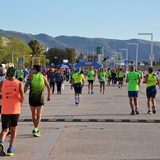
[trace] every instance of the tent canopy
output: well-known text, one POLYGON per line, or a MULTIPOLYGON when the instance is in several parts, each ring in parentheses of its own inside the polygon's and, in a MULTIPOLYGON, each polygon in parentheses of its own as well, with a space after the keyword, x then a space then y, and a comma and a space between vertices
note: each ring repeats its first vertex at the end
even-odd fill
POLYGON ((80 62, 74 65, 74 67, 78 67, 87 66, 94 66, 98 68, 103 68, 103 65, 98 62, 94 61, 92 62, 84 61, 80 61, 80 62))
POLYGON ((72 69, 72 66, 70 64, 66 63, 62 63, 58 68, 60 69, 61 68, 68 68, 72 69))

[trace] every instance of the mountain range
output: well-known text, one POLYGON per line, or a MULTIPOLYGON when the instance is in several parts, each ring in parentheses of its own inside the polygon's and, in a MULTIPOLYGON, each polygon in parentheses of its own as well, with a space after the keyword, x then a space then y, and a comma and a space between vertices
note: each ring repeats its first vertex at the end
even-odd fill
MULTIPOLYGON (((133 61, 135 61, 136 50, 136 46, 132 46, 127 44, 130 43, 138 43, 139 45, 139 55, 138 57, 139 61, 149 61, 149 54, 151 51, 151 42, 149 41, 144 40, 140 39, 120 40, 113 39, 97 38, 92 38, 73 36, 63 36, 53 37, 43 33, 36 35, 18 32, 13 31, 9 31, 1 30, 0 28, 0 36, 8 37, 13 36, 17 36, 27 43, 33 39, 36 39, 41 42, 44 46, 44 48, 54 48, 54 47, 58 48, 62 48, 71 47, 76 49, 77 53, 83 53, 87 54, 87 53, 91 54, 96 52, 96 47, 101 46, 99 47, 104 47, 105 51, 105 56, 107 56, 111 57, 115 53, 115 49, 118 52, 122 52, 118 49, 124 48, 128 48, 129 50, 129 59, 133 61)), ((154 42, 155 61, 158 61, 160 58, 160 42, 154 42)), ((123 52, 123 56, 125 59, 126 54, 127 53, 123 52)))

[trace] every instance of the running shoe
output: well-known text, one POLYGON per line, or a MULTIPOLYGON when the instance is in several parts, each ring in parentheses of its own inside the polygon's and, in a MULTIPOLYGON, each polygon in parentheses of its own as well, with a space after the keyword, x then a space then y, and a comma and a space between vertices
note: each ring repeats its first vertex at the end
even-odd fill
POLYGON ((155 106, 152 106, 152 110, 153 114, 156 114, 156 110, 155 106))
POLYGON ((36 132, 35 128, 32 132, 32 135, 35 137, 41 137, 41 135, 38 129, 36 132))
POLYGON ((75 106, 79 106, 79 103, 78 102, 74 103, 77 105, 75 106))
POLYGON ((9 147, 7 151, 7 156, 13 156, 14 154, 13 147, 9 147))
POLYGON ((91 94, 90 90, 89 92, 88 90, 88 94, 91 94))
POLYGON ((131 115, 135 115, 135 112, 133 111, 129 114, 131 115))
POLYGON ((91 90, 91 94, 94 94, 93 90, 92 92, 91 90))
POLYGON ((4 144, 2 143, 0 143, 0 156, 6 156, 6 154, 4 150, 4 144))
POLYGON ((136 108, 135 112, 138 116, 139 113, 138 108, 137 110, 136 108))
POLYGON ((153 112, 149 111, 146 113, 151 115, 152 113, 153 112))

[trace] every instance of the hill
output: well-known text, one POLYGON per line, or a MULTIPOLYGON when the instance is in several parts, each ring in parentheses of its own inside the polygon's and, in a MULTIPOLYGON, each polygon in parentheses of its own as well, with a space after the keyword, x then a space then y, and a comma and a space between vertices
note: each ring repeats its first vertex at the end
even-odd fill
MULTIPOLYGON (((0 35, 3 36, 7 37, 14 36, 18 36, 27 43, 31 40, 33 39, 37 39, 38 40, 43 44, 45 48, 55 48, 53 47, 61 48, 72 47, 76 49, 78 53, 92 53, 96 51, 96 46, 101 46, 105 48, 105 56, 110 56, 114 54, 115 50, 115 47, 118 52, 120 48, 127 48, 127 46, 129 50, 129 59, 131 60, 135 60, 136 47, 134 46, 128 46, 128 44, 129 43, 138 43, 139 45, 139 60, 142 61, 149 61, 150 45, 150 41, 143 40, 139 39, 121 40, 112 39, 96 38, 91 38, 72 36, 64 36, 52 37, 48 35, 44 34, 40 33, 42 34, 35 35, 24 33, 12 31, 8 31, 0 30, 0 35)), ((159 60, 160 58, 160 42, 154 42, 154 46, 155 60, 159 60)), ((125 57, 125 53, 123 53, 123 57, 125 57)))

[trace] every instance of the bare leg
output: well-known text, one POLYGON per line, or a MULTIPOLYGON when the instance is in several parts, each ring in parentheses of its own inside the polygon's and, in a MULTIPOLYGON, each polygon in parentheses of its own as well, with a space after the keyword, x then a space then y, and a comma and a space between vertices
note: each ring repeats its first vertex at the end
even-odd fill
POLYGON ((1 140, 4 141, 6 137, 9 130, 10 129, 2 129, 1 136, 1 140))
POLYGON ((151 99, 149 97, 147 100, 148 111, 151 111, 150 104, 151 99))
POLYGON ((11 131, 10 142, 10 146, 13 146, 14 141, 15 141, 17 130, 17 128, 15 127, 11 127, 11 131))
POLYGON ((131 110, 134 111, 133 98, 134 97, 129 97, 130 105, 131 110))
POLYGON ((33 123, 35 128, 39 128, 40 123, 41 119, 43 106, 39 106, 37 107, 29 107, 31 108, 33 123))
POLYGON ((134 104, 136 109, 138 109, 138 98, 136 97, 134 97, 134 104))
POLYGON ((152 106, 156 107, 154 106, 156 106, 156 102, 155 98, 151 98, 152 104, 152 106))

